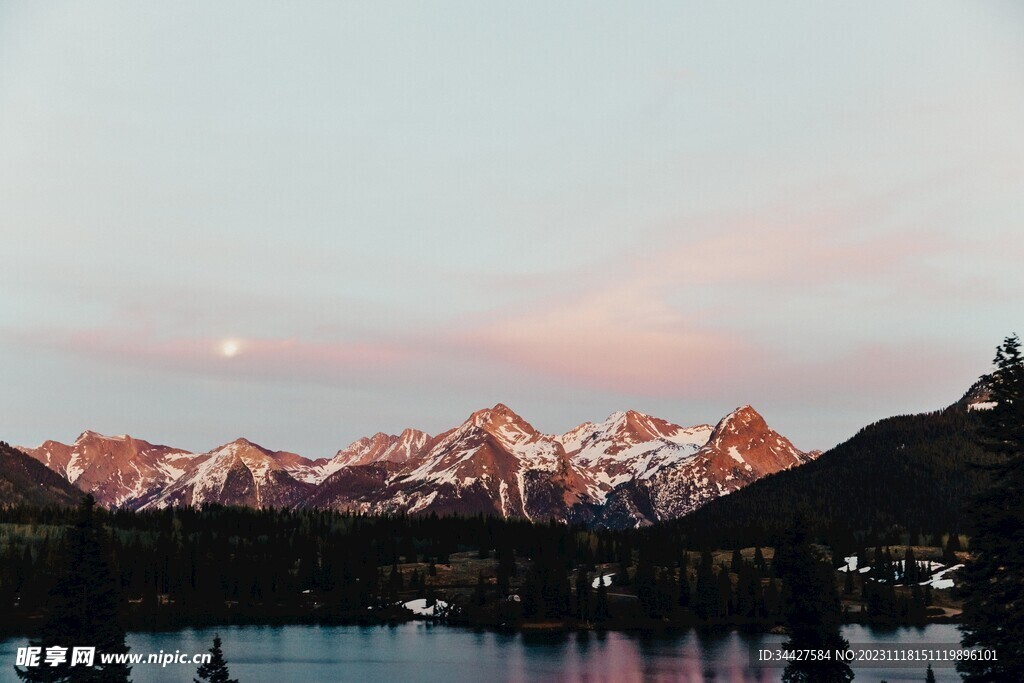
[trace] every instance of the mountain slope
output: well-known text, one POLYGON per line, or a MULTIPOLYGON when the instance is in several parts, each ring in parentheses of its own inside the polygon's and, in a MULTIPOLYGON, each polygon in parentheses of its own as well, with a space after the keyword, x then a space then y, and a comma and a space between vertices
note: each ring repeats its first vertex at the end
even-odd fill
POLYGON ((766 426, 750 407, 736 411, 713 428, 705 424, 687 428, 637 411, 616 412, 600 423, 587 422, 559 436, 541 433, 507 406, 500 404, 472 413, 462 424, 435 437, 410 428, 397 435, 380 433, 354 441, 330 459, 310 460, 285 451, 270 451, 242 438, 205 453, 195 454, 125 436, 109 437, 86 431, 71 445, 48 441, 35 449, 22 449, 83 490, 94 493, 101 504, 136 509, 211 503, 260 507, 327 507, 373 514, 479 514, 583 522, 599 518, 609 526, 629 526, 673 518, 765 474, 806 461, 807 457, 766 426))
POLYGON ((286 452, 272 452, 245 439, 238 439, 208 453, 193 467, 156 496, 140 505, 142 509, 175 506, 197 506, 208 503, 254 507, 289 507, 297 503, 314 490, 314 485, 295 478, 289 471, 289 466, 295 467, 299 456, 286 452))
POLYGON ((399 435, 390 435, 379 432, 370 437, 362 437, 341 450, 330 460, 319 467, 318 481, 325 479, 342 468, 380 463, 387 467, 395 469, 410 465, 419 460, 431 443, 430 434, 411 428, 405 430, 399 435))
POLYGON ((0 442, 0 507, 8 507, 16 505, 47 506, 76 506, 84 494, 61 476, 34 459, 4 442, 0 442))
POLYGON ((976 445, 973 436, 978 420, 976 401, 964 401, 939 412, 888 418, 863 428, 852 438, 821 455, 814 463, 766 477, 727 497, 712 502, 676 524, 686 533, 733 543, 760 542, 767 536, 777 535, 791 523, 796 510, 811 510, 816 527, 883 531, 891 527, 936 532, 959 530, 968 500, 990 482, 990 474, 979 465, 991 464, 995 459, 976 445))
POLYGON ((663 467, 647 478, 633 479, 615 489, 609 496, 599 518, 599 524, 616 528, 640 526, 684 516, 712 500, 725 496, 769 474, 800 466, 813 460, 819 454, 799 451, 787 439, 771 429, 754 409, 748 405, 737 409, 725 417, 715 426, 707 442, 691 457, 663 467))
POLYGON ((588 422, 556 438, 575 464, 592 475, 598 488, 590 493, 603 500, 614 487, 634 479, 647 479, 664 466, 689 458, 707 442, 712 430, 708 425, 685 428, 636 411, 616 412, 599 424, 588 422))
POLYGON ((162 490, 177 479, 203 457, 175 448, 154 444, 127 436, 106 436, 90 431, 84 431, 71 446, 48 440, 35 449, 22 450, 60 474, 82 491, 92 493, 102 506, 129 506, 135 501, 149 497, 162 490))
POLYGON ((593 478, 572 463, 560 443, 552 437, 540 433, 507 406, 499 403, 492 408, 475 412, 460 426, 436 437, 414 467, 408 468, 391 480, 379 497, 375 509, 384 512, 484 513, 513 516, 566 519, 567 511, 575 505, 594 503, 588 491, 596 487, 593 478))

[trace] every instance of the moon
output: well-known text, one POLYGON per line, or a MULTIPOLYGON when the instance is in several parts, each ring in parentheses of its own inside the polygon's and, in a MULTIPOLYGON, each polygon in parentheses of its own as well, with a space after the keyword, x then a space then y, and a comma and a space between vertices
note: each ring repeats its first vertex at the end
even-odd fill
POLYGON ((239 341, 234 339, 227 339, 222 342, 220 346, 220 352, 223 357, 228 358, 235 357, 241 349, 241 345, 239 341))

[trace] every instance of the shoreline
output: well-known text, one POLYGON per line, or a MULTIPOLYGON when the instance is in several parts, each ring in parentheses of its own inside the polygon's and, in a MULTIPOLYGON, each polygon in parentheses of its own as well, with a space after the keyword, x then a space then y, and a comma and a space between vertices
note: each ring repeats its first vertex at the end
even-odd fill
MULTIPOLYGON (((204 619, 191 618, 151 620, 129 619, 123 624, 127 633, 171 633, 184 630, 223 627, 271 627, 304 626, 332 627, 343 626, 396 626, 412 622, 420 622, 440 627, 504 633, 520 633, 526 635, 618 632, 668 635, 696 631, 704 633, 723 633, 734 632, 784 635, 788 633, 785 626, 730 622, 712 623, 655 621, 633 622, 612 620, 601 624, 574 621, 531 621, 514 624, 475 623, 466 620, 422 616, 411 613, 403 614, 395 610, 389 610, 386 616, 361 615, 348 617, 326 618, 318 615, 269 617, 249 617, 234 615, 230 618, 211 617, 204 619)), ((958 624, 960 620, 950 615, 928 619, 922 623, 895 623, 849 620, 841 623, 841 627, 859 625, 881 630, 905 628, 926 628, 933 625, 958 624)), ((0 624, 0 639, 31 638, 36 623, 0 624)))

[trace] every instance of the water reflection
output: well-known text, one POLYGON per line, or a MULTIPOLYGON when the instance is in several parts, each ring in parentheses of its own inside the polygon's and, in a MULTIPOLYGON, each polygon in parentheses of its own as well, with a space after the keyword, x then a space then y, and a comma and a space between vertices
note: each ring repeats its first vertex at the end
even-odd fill
MULTIPOLYGON (((215 629, 188 629, 175 632, 130 634, 129 643, 135 653, 206 652, 216 631, 221 635, 232 675, 244 683, 339 681, 423 681, 429 683, 523 683, 527 682, 640 683, 682 682, 689 683, 775 683, 781 679, 782 668, 761 667, 751 655, 761 648, 777 647, 786 639, 782 635, 730 632, 625 633, 536 631, 521 634, 456 628, 420 622, 391 626, 324 626, 226 627, 215 629)), ((953 643, 960 635, 952 625, 934 625, 919 629, 872 630, 862 626, 847 626, 843 635, 851 642, 953 643)), ((135 666, 131 676, 136 683, 191 681, 196 667, 185 665, 156 666, 140 664, 135 666)), ((872 670, 857 668, 857 681, 898 683, 924 680, 924 669, 872 670)), ((15 650, 24 640, 0 641, 0 682, 14 681, 15 650)), ((938 681, 959 681, 954 669, 935 669, 938 681)))

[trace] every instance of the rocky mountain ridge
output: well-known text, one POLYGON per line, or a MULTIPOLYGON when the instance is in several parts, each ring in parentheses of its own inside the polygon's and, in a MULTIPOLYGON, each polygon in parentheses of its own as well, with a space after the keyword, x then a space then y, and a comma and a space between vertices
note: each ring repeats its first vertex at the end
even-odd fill
POLYGON ((435 437, 415 429, 360 438, 328 458, 313 460, 285 451, 272 451, 241 438, 204 453, 193 453, 127 436, 108 437, 87 430, 71 445, 49 440, 37 447, 20 449, 83 491, 91 492, 102 505, 142 509, 210 503, 259 507, 320 507, 372 513, 492 514, 501 516, 588 522, 617 527, 644 525, 680 516, 766 475, 810 462, 817 453, 804 453, 771 429, 754 409, 747 405, 727 415, 713 428, 706 424, 686 427, 635 411, 616 412, 600 423, 586 422, 560 435, 542 434, 504 403, 472 413, 463 423, 435 437))

